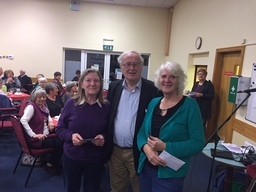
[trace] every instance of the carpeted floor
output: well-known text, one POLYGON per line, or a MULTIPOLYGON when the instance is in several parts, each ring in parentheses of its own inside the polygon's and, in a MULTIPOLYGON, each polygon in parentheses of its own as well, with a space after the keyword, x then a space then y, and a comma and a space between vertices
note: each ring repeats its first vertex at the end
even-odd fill
MULTIPOLYGON (((43 191, 52 192, 63 192, 64 188, 62 176, 53 176, 46 172, 40 167, 36 167, 33 171, 27 187, 28 188, 24 188, 24 184, 30 167, 24 166, 19 166, 17 170, 15 175, 12 173, 19 154, 20 152, 20 148, 16 140, 15 134, 11 137, 9 136, 1 135, 0 138, 0 192, 39 192, 43 191)), ((192 158, 190 170, 185 180, 183 192, 206 192, 210 172, 211 160, 202 154, 201 153, 196 156, 192 158)), ((109 186, 108 185, 108 179, 107 174, 103 178, 103 186, 109 186)), ((104 187, 106 190, 102 189, 102 192, 110 192, 104 187)))

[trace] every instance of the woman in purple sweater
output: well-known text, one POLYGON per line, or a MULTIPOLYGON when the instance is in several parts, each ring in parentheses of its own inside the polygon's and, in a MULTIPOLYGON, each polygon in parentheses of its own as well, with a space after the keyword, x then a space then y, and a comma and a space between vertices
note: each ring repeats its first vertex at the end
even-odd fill
POLYGON ((83 178, 83 191, 97 192, 100 185, 101 175, 104 168, 104 159, 105 149, 104 145, 106 136, 107 128, 109 121, 109 109, 110 105, 108 101, 104 100, 103 95, 103 83, 101 75, 99 71, 92 69, 88 69, 83 72, 79 80, 78 93, 73 98, 68 100, 63 109, 56 130, 57 135, 64 141, 63 170, 64 184, 67 192, 79 192, 82 178, 83 178))

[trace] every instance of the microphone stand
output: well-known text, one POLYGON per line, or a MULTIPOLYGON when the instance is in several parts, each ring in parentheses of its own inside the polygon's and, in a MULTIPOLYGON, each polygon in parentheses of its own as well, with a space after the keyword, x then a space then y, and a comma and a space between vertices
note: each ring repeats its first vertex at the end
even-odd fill
POLYGON ((213 169, 213 165, 215 160, 215 155, 217 147, 218 142, 220 138, 219 139, 218 133, 220 129, 221 131, 221 129, 231 118, 235 113, 243 104, 251 95, 252 94, 248 92, 246 97, 244 99, 235 109, 227 118, 215 131, 206 142, 205 146, 213 139, 215 140, 214 145, 213 155, 211 165, 210 175, 208 183, 207 192, 210 192, 210 187, 212 176, 213 169))

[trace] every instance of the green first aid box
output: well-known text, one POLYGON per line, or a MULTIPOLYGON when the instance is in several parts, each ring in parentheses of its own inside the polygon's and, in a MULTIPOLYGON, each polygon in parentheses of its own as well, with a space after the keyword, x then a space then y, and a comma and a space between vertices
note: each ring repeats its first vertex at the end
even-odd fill
MULTIPOLYGON (((242 91, 250 88, 250 82, 251 78, 247 77, 235 76, 231 76, 230 80, 230 84, 228 94, 228 101, 235 104, 240 104, 245 98, 247 94, 248 93, 237 93, 237 91, 242 91)), ((245 105, 247 104, 247 101, 246 101, 242 104, 245 105)))

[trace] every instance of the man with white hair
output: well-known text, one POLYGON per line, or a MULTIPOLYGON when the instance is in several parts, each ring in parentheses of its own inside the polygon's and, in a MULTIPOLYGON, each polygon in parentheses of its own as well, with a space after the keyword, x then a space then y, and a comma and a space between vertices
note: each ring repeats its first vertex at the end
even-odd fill
POLYGON ((31 78, 29 77, 25 74, 26 72, 25 70, 21 69, 20 72, 20 76, 19 74, 18 78, 21 84, 22 88, 24 88, 26 92, 30 93, 30 92, 32 88, 33 87, 31 78))

